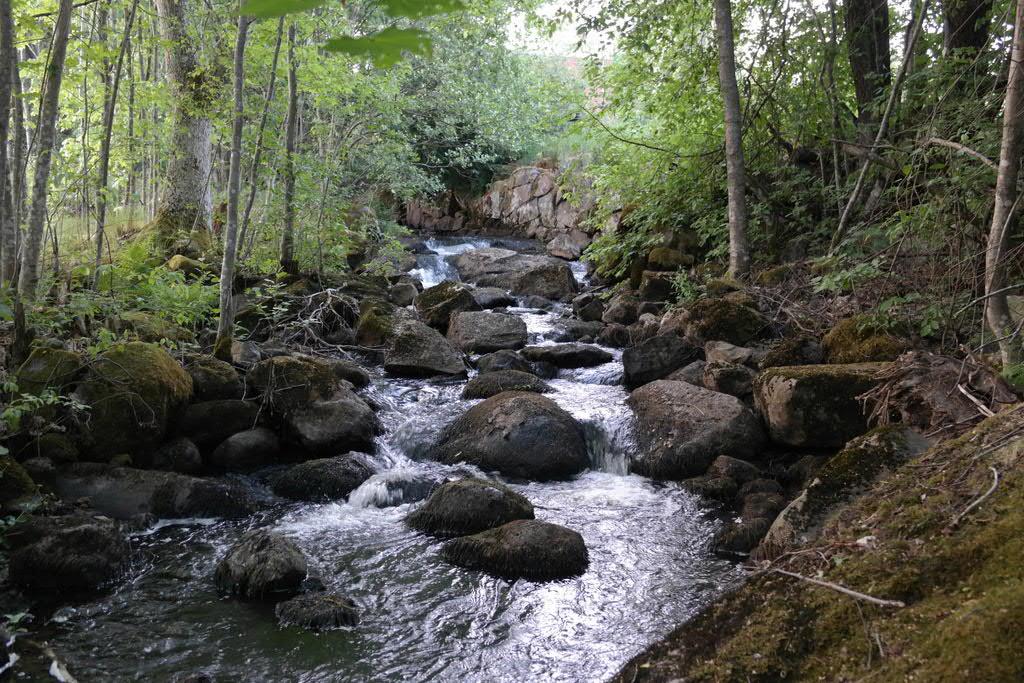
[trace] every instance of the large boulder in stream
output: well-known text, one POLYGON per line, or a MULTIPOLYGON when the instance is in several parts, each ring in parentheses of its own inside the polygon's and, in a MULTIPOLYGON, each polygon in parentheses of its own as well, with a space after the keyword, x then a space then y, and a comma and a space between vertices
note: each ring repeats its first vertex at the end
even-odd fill
POLYGON ((317 502, 343 500, 376 472, 376 468, 367 456, 361 453, 351 453, 334 457, 308 461, 291 467, 271 479, 270 484, 271 488, 277 495, 294 500, 317 502))
POLYGON ((664 479, 683 479, 703 474, 716 456, 723 454, 746 459, 756 456, 766 439, 761 424, 748 407, 735 397, 710 391, 681 381, 657 380, 632 391, 627 403, 634 411, 637 419, 637 436, 640 454, 633 464, 633 470, 646 476, 664 479))
POLYGON ((520 254, 512 250, 497 248, 486 248, 467 251, 446 258, 454 266, 463 280, 483 286, 498 287, 509 291, 518 296, 539 296, 554 300, 569 300, 579 289, 571 269, 564 261, 547 256, 520 254))
POLYGON ((169 426, 191 398, 193 391, 192 378, 162 347, 139 342, 114 345, 90 364, 74 393, 75 399, 89 407, 83 426, 84 438, 80 446, 97 460, 124 453, 135 455, 149 451, 165 439, 169 426))
POLYGON ((661 334, 625 350, 622 357, 625 384, 629 388, 634 388, 655 380, 663 378, 692 361, 698 359, 700 350, 675 334, 661 334))
POLYGON ((472 290, 473 296, 480 308, 486 310, 505 307, 513 307, 517 305, 516 299, 502 288, 494 287, 477 287, 472 290))
POLYGON ((518 354, 510 350, 502 350, 481 356, 477 361, 477 368, 481 374, 509 370, 538 375, 535 366, 518 354))
POLYGON ((416 378, 431 377, 442 375, 458 377, 465 376, 466 367, 461 353, 450 344, 447 339, 434 329, 418 321, 405 321, 398 325, 384 361, 384 368, 391 375, 416 378))
POLYGON ((193 354, 186 358, 185 369, 192 379, 195 399, 201 401, 206 401, 241 398, 243 394, 243 384, 237 371, 231 364, 209 355, 193 354))
POLYGON ((264 427, 257 427, 234 434, 223 441, 210 455, 209 462, 213 467, 226 472, 249 472, 278 463, 281 455, 281 444, 276 432, 264 427))
POLYGON ((152 515, 159 518, 211 517, 240 518, 255 513, 256 504, 246 489, 234 482, 189 476, 172 472, 145 470, 94 463, 80 463, 57 470, 53 487, 58 496, 70 502, 85 498, 97 510, 116 519, 131 519, 140 515, 152 515))
POLYGON ((406 523, 413 529, 439 537, 454 537, 477 533, 519 519, 534 519, 534 510, 529 500, 502 484, 492 481, 473 478, 468 478, 444 483, 438 487, 422 505, 406 517, 406 523))
POLYGON ((543 481, 570 477, 584 470, 589 464, 583 429, 575 419, 551 400, 539 394, 520 392, 504 392, 477 404, 445 428, 429 452, 432 458, 447 464, 464 462, 514 478, 543 481))
POLYGON ((331 398, 341 385, 340 380, 332 365, 324 360, 308 356, 300 356, 283 355, 269 358, 258 363, 249 370, 247 377, 248 384, 258 393, 262 395, 275 414, 283 416, 298 406, 305 405, 318 400, 325 400, 331 398))
POLYGON ((9 554, 9 577, 15 584, 51 595, 55 592, 76 592, 96 589, 120 575, 131 551, 118 522, 102 515, 90 512, 75 512, 71 514, 56 516, 32 515, 19 520, 5 532, 4 538, 9 554))
POLYGON ((851 439, 867 431, 868 427, 864 409, 857 397, 874 387, 878 381, 874 377, 888 365, 884 363, 857 363, 841 365, 814 365, 773 367, 760 374, 754 384, 754 394, 759 410, 766 420, 772 441, 790 446, 812 448, 839 448, 851 439))
POLYGON ((548 363, 558 368, 566 369, 582 367, 590 367, 610 362, 613 358, 612 354, 594 345, 578 343, 563 343, 557 344, 529 346, 521 350, 520 354, 529 361, 548 363))
POLYGON ((470 380, 463 389, 462 399, 486 399, 506 391, 518 391, 540 393, 546 393, 553 391, 551 387, 538 377, 532 374, 515 370, 503 370, 483 373, 470 380))
POLYGON ((254 428, 259 418, 259 405, 255 402, 236 399, 221 399, 191 404, 185 409, 177 425, 177 431, 194 442, 202 449, 211 449, 235 434, 254 428))
POLYGON ((441 552, 446 560, 464 568, 478 570, 506 579, 525 579, 535 581, 555 580, 577 576, 585 572, 589 563, 589 555, 582 536, 574 531, 551 523, 534 520, 516 520, 495 528, 472 535, 454 539, 445 544, 441 552))
POLYGON ((452 315, 447 335, 449 341, 465 353, 486 353, 500 350, 521 348, 527 343, 527 325, 521 318, 508 314, 485 311, 477 312, 460 312, 452 315))
POLYGON ((374 436, 382 431, 382 425, 370 407, 358 396, 348 389, 340 388, 330 401, 318 401, 295 408, 286 418, 287 427, 292 435, 308 453, 319 456, 331 455, 352 450, 371 452, 375 450, 374 436))
POLYGON ((297 593, 307 575, 307 560, 299 547, 291 540, 279 534, 261 529, 247 532, 229 551, 216 567, 214 578, 216 586, 221 592, 248 599, 258 599, 279 594, 297 593))
POLYGON ((443 333, 447 332, 452 314, 466 311, 479 311, 481 307, 474 298, 472 289, 463 283, 451 281, 446 281, 426 289, 415 298, 414 305, 421 319, 427 324, 443 333))
POLYGON ((358 609, 355 603, 346 596, 335 593, 321 592, 311 592, 302 594, 278 603, 275 607, 275 612, 279 625, 285 627, 294 626, 313 631, 328 630, 358 624, 358 609))

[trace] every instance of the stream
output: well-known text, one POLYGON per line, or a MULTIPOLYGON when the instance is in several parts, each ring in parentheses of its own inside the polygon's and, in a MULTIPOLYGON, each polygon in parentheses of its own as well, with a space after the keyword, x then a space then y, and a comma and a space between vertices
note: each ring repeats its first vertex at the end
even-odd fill
MULTIPOLYGON (((511 582, 451 566, 439 557, 442 542, 407 529, 402 521, 433 481, 480 473, 465 465, 449 467, 421 459, 423 450, 446 424, 475 402, 459 399, 463 384, 387 378, 378 370, 367 396, 377 403, 386 432, 378 437, 376 460, 381 470, 342 502, 328 504, 284 503, 276 499, 266 512, 240 523, 209 520, 166 520, 132 537, 138 559, 128 580, 99 600, 57 610, 47 627, 51 641, 79 681, 174 680, 177 675, 204 672, 217 681, 602 681, 615 673, 629 658, 698 611, 739 575, 735 567, 708 552, 718 520, 700 507, 698 499, 675 484, 656 482, 628 473, 633 424, 621 378, 621 352, 613 349, 614 361, 594 368, 562 371, 549 396, 585 425, 592 468, 570 481, 542 483, 508 482, 535 505, 537 518, 571 528, 583 535, 591 556, 588 572, 574 579, 549 583, 511 582), (278 628, 271 605, 221 598, 211 580, 217 561, 247 528, 267 525, 294 539, 310 559, 310 572, 329 588, 353 597, 362 615, 357 626, 317 634, 295 628, 278 628)), ((427 241, 434 254, 420 255, 414 274, 427 286, 458 276, 443 259, 447 255, 492 244, 494 240, 455 238, 427 241)), ((548 312, 508 309, 526 320, 532 343, 545 343, 564 308, 548 312)), ((241 479, 268 498, 257 476, 241 479)), ((585 269, 574 263, 578 279, 585 269)))

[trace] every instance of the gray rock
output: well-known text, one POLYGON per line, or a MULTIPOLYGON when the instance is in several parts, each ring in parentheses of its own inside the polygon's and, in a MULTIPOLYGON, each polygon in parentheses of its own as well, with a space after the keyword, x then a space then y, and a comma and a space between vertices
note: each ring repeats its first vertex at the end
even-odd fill
POLYGON ((706 362, 702 360, 698 360, 690 363, 666 376, 665 379, 673 381, 682 381, 696 386, 703 387, 703 378, 706 362))
POLYGON ((270 486, 277 495, 294 500, 317 502, 343 500, 376 472, 376 468, 366 455, 359 453, 350 453, 335 457, 308 461, 291 467, 271 479, 270 486))
POLYGON ((664 377, 697 358, 699 351, 680 337, 670 334, 656 336, 630 348, 625 350, 622 357, 626 387, 633 388, 664 377))
POLYGON ((452 563, 465 568, 479 570, 507 579, 525 579, 535 581, 555 580, 580 575, 586 571, 589 561, 588 551, 582 537, 575 531, 550 523, 534 520, 517 520, 489 530, 449 541, 442 549, 443 556, 452 563))
POLYGON ((472 289, 461 282, 446 281, 426 289, 417 296, 414 303, 416 310, 423 322, 443 333, 447 332, 451 316, 455 313, 467 311, 481 310, 473 296, 472 289))
POLYGON ((709 390, 727 394, 738 397, 745 397, 751 394, 754 379, 756 375, 755 371, 745 366, 723 362, 709 362, 705 364, 703 375, 703 385, 709 390))
POLYGON ((506 370, 511 370, 533 374, 537 374, 533 365, 518 354, 510 350, 502 350, 482 356, 477 360, 477 367, 481 374, 506 370))
POLYGON ((223 399, 238 399, 242 397, 243 385, 240 376, 233 366, 212 356, 195 354, 186 359, 185 370, 192 377, 194 395, 194 399, 198 401, 207 401, 223 399))
POLYGON ((356 625, 359 619, 359 613, 356 604, 348 597, 336 593, 315 592, 302 594, 278 603, 274 609, 279 625, 285 627, 294 626, 313 631, 321 631, 356 625))
POLYGON ((254 402, 231 399, 195 403, 187 407, 177 425, 178 433, 188 438, 202 449, 212 448, 234 434, 254 428, 259 416, 259 405, 254 402))
POLYGON ((197 474, 201 472, 203 467, 202 457, 198 447, 190 440, 184 437, 177 437, 163 444, 154 452, 150 466, 154 469, 187 474, 197 474))
POLYGON ((534 519, 533 507, 525 497, 496 482, 471 478, 444 483, 436 489, 424 503, 406 517, 406 523, 413 529, 439 537, 462 536, 480 532, 519 519, 534 519))
POLYGON ((462 399, 485 399, 506 391, 521 391, 539 393, 547 393, 552 390, 550 386, 538 377, 532 374, 514 370, 501 370, 493 372, 482 373, 468 382, 462 393, 462 399))
POLYGON ((473 289, 472 294, 480 308, 485 310, 503 307, 513 307, 517 305, 516 299, 505 290, 497 287, 478 287, 473 289))
POLYGON ((487 248, 468 251, 448 257, 447 261, 454 266, 462 279, 483 286, 493 286, 507 290, 518 296, 536 295, 555 300, 565 300, 577 291, 578 286, 571 270, 564 261, 547 256, 520 254, 511 250, 496 248, 487 248))
POLYGON ((247 599, 259 599, 279 594, 296 593, 307 576, 307 561, 303 553, 294 542, 279 534, 263 530, 253 530, 244 534, 239 542, 234 545, 216 567, 214 579, 218 589, 225 593, 247 599))
POLYGON ((285 421, 290 433, 308 453, 318 456, 332 455, 353 450, 371 452, 375 450, 374 436, 382 431, 382 426, 371 408, 354 393, 346 389, 340 389, 330 401, 320 401, 299 407, 290 412, 285 421))
POLYGON ((605 305, 601 298, 595 293, 591 292, 585 292, 574 298, 572 302, 573 313, 581 320, 587 322, 600 322, 605 310, 605 305))
POLYGON ((257 427, 233 435, 225 440, 212 452, 209 461, 213 467, 229 472, 247 472, 278 463, 281 453, 280 441, 274 432, 264 427, 257 427))
POLYGON ((520 354, 529 361, 549 363, 559 368, 565 369, 600 365, 611 361, 613 357, 610 353, 599 347, 592 345, 577 343, 563 343, 561 344, 530 346, 521 350, 520 354))
POLYGON ((397 326, 391 345, 385 356, 384 367, 389 374, 405 377, 431 377, 440 375, 455 376, 465 376, 466 369, 462 354, 449 343, 447 339, 431 327, 417 321, 404 321, 397 326))
POLYGON ((457 313, 452 316, 447 335, 449 341, 465 353, 484 353, 507 349, 517 349, 525 346, 527 339, 527 328, 525 322, 520 318, 512 315, 487 311, 457 313))

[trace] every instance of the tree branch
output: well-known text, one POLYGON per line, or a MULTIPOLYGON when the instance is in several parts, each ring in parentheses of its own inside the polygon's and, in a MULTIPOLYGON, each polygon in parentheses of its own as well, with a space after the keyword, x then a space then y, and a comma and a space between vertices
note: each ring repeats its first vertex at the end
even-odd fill
POLYGON ((998 171, 997 164, 993 161, 979 152, 966 146, 956 142, 936 137, 930 137, 925 142, 925 146, 940 146, 949 148, 960 152, 974 158, 994 170, 998 171))

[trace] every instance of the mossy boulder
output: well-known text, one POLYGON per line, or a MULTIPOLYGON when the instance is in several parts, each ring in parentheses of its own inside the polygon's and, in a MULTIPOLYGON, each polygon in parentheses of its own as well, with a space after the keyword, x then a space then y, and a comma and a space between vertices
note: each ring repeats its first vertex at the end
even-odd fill
POLYGON ((794 272, 794 266, 791 264, 784 264, 768 268, 757 273, 754 278, 754 282, 758 285, 768 287, 780 285, 788 279, 794 272))
POLYGON ((207 401, 242 398, 243 386, 240 375, 231 364, 218 359, 210 355, 194 354, 186 358, 185 368, 192 379, 195 399, 199 401, 207 401))
POLYGON ((523 392, 503 392, 474 406, 444 429, 429 453, 432 458, 446 464, 468 463, 489 471, 496 471, 510 477, 540 481, 567 478, 579 473, 589 465, 583 428, 574 418, 551 400, 539 394, 523 392))
POLYGON ((438 487, 422 505, 407 516, 405 521, 413 529, 439 537, 452 537, 478 533, 518 519, 534 519, 534 510, 528 499, 500 483, 482 479, 468 478, 444 483, 438 487))
POLYGON ((384 346, 391 337, 395 322, 395 306, 387 301, 368 299, 360 303, 360 313, 356 326, 355 338, 357 343, 364 346, 373 347, 384 346))
POLYGON ((875 375, 888 366, 882 362, 834 365, 781 366, 769 369, 758 376, 754 384, 754 393, 757 406, 768 425, 771 438, 777 443, 796 447, 821 449, 841 447, 849 440, 867 431, 867 419, 863 407, 857 397, 877 385, 875 375))
POLYGON ((340 387, 340 382, 330 364, 319 359, 307 356, 275 356, 259 362, 250 369, 247 375, 248 384, 258 393, 262 394, 276 415, 285 415, 297 407, 319 400, 330 399, 340 387))
POLYGON ((894 425, 877 428, 848 442, 845 447, 816 470, 814 478, 805 490, 785 508, 773 523, 756 554, 759 559, 773 559, 782 553, 814 542, 826 517, 836 506, 860 493, 884 471, 893 469, 924 451, 929 445, 926 439, 905 426, 894 425))
POLYGON ((414 302, 415 309, 423 321, 443 334, 447 332, 452 314, 467 311, 480 311, 481 308, 474 297, 472 288, 462 283, 451 281, 446 281, 426 289, 417 295, 414 302))
POLYGON ((0 509, 6 510, 15 507, 20 503, 26 501, 36 495, 37 491, 36 485, 24 468, 9 455, 0 455, 0 509))
POLYGON ((736 292, 741 292, 744 286, 736 279, 729 277, 719 277, 709 279, 706 284, 706 290, 711 297, 721 297, 736 292))
POLYGON ((758 367, 763 370, 773 367, 784 366, 811 365, 823 363, 824 357, 824 351, 820 342, 814 337, 807 335, 797 335, 782 339, 767 349, 758 362, 758 367))
POLYGON ((693 257, 683 253, 679 250, 668 247, 655 247, 649 252, 646 265, 649 270, 670 271, 674 271, 682 267, 692 265, 693 261, 693 257))
POLYGON ((574 531, 551 523, 529 519, 513 521, 489 530, 449 541, 441 550, 445 559, 461 567, 478 570, 507 579, 525 579, 535 581, 556 580, 580 575, 586 571, 589 560, 588 552, 582 536, 574 531))
POLYGON ((206 263, 189 257, 182 254, 176 254, 167 260, 164 267, 171 272, 181 272, 187 276, 193 276, 205 273, 208 267, 206 263))
POLYGON ((685 310, 685 335, 702 344, 707 341, 723 341, 739 346, 747 346, 753 341, 769 336, 771 331, 769 321, 757 310, 724 298, 707 298, 696 301, 685 310))
POLYGON ((73 386, 82 373, 85 363, 79 354, 64 349, 44 347, 35 347, 25 361, 15 373, 15 380, 21 393, 39 395, 47 389, 60 393, 73 386))
POLYGON ((910 349, 911 345, 909 341, 896 336, 881 327, 878 322, 867 316, 855 316, 838 322, 824 337, 823 343, 829 363, 853 363, 894 360, 901 354, 910 349))
POLYGON ((546 393, 552 391, 551 387, 538 377, 532 374, 516 370, 501 370, 482 373, 468 382, 464 388, 462 394, 462 399, 485 399, 506 391, 521 391, 539 393, 546 393))
POLYGON ((156 343, 165 340, 178 343, 187 343, 195 341, 193 333, 177 324, 156 314, 140 311, 129 311, 119 315, 113 327, 127 330, 132 333, 139 341, 156 343))
POLYGON ((169 426, 192 397, 193 389, 191 377, 164 349, 153 344, 132 342, 116 345, 99 355, 89 368, 74 392, 75 399, 89 407, 84 423, 84 447, 93 457, 100 459, 121 453, 138 454, 151 449, 164 440, 169 426))

